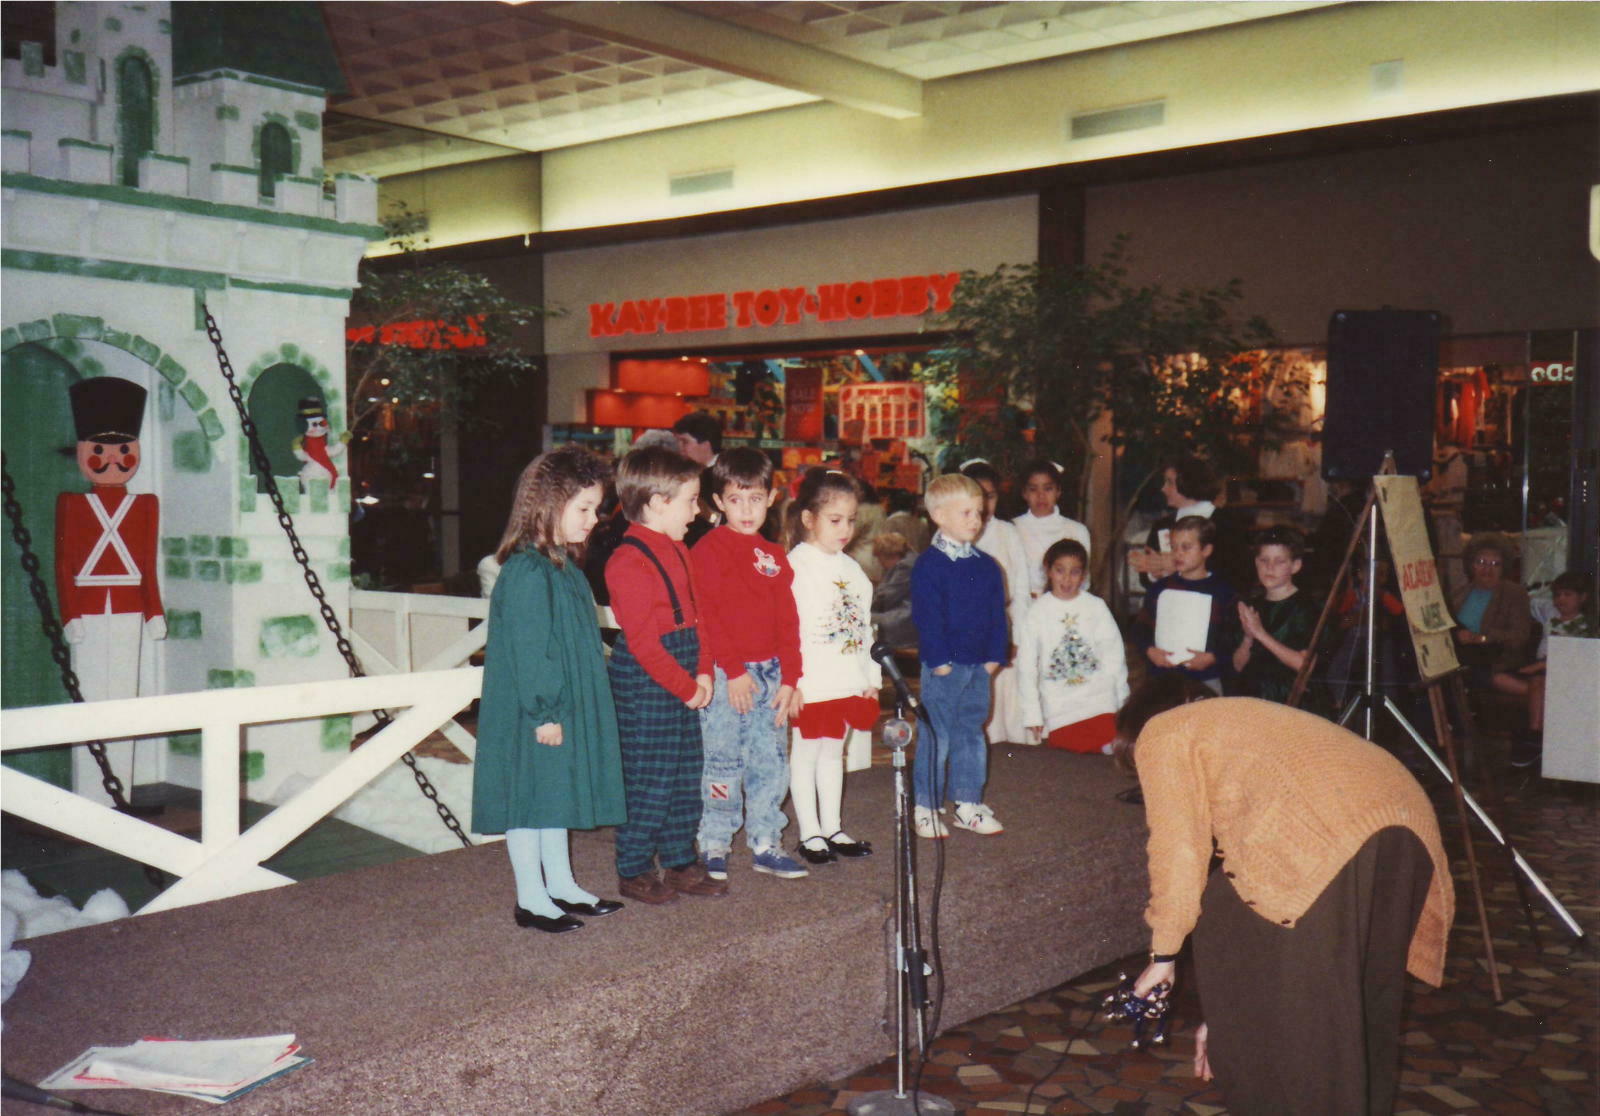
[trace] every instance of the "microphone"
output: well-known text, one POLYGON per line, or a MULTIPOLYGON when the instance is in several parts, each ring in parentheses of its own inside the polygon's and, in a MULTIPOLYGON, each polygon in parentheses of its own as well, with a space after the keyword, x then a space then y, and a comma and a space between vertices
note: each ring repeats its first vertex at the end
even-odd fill
POLYGON ((894 661, 891 649, 880 640, 874 642, 869 651, 870 657, 877 662, 889 677, 896 691, 898 703, 903 707, 910 709, 914 715, 926 719, 926 713, 921 703, 910 691, 903 675, 894 661))

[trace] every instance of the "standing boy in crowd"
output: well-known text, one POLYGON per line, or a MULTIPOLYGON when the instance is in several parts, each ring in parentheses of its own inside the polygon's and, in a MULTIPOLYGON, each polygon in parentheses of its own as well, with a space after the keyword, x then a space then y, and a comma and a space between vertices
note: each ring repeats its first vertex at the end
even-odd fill
POLYGON ((987 747, 983 728, 990 709, 990 679, 1010 656, 1004 580, 999 564, 974 545, 984 526, 982 488, 967 476, 951 474, 938 477, 926 489, 925 505, 938 530, 912 569, 912 607, 922 662, 921 692, 935 731, 924 735, 916 751, 913 774, 915 799, 914 826, 919 836, 933 839, 948 836, 940 815, 945 801, 948 769, 948 797, 956 803, 953 825, 984 835, 1000 834, 1004 828, 981 798, 987 772, 987 747))
POLYGON ((622 896, 649 904, 671 903, 681 894, 718 895, 726 893, 727 881, 711 879, 697 859, 694 843, 701 816, 700 785, 704 764, 698 711, 712 700, 712 645, 697 631, 700 615, 688 552, 681 541, 697 509, 701 473, 695 462, 661 446, 630 451, 617 468, 616 485, 620 506, 630 525, 605 569, 611 604, 621 630, 607 668, 618 720, 628 821, 616 829, 616 856, 622 896))
POLYGON ((1260 592, 1241 600, 1237 606, 1242 637, 1231 659, 1236 676, 1232 691, 1238 696, 1252 696, 1276 702, 1287 702, 1295 680, 1302 667, 1318 617, 1319 607, 1294 584, 1302 566, 1303 538, 1291 527, 1272 527, 1256 537, 1254 560, 1260 592))
POLYGON ((1197 515, 1180 518, 1170 530, 1171 555, 1176 570, 1151 585, 1130 635, 1156 672, 1179 671, 1221 695, 1223 676, 1237 644, 1237 598, 1234 590, 1221 576, 1208 570, 1216 534, 1215 522, 1197 515), (1182 649, 1188 656, 1176 659, 1156 644, 1157 613, 1161 596, 1172 589, 1198 593, 1211 598, 1209 622, 1203 647, 1182 649))
POLYGON ((724 520, 692 547, 691 560, 698 585, 716 587, 703 604, 702 625, 715 652, 712 702, 699 712, 705 754, 699 844, 708 877, 725 881, 734 832, 743 824, 755 871, 787 879, 807 876, 807 868, 784 853, 779 841, 787 819, 780 806, 788 791, 787 726, 801 669, 799 622, 792 590, 793 572, 782 549, 759 534, 777 492, 771 488, 772 463, 764 453, 748 447, 722 452, 710 468, 712 500, 724 520))

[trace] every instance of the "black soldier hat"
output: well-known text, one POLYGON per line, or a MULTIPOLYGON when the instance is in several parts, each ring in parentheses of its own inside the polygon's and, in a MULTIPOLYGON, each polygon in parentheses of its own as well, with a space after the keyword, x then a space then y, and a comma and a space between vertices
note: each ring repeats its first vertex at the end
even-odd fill
POLYGON ((318 418, 326 418, 326 406, 320 397, 311 396, 301 398, 298 403, 297 414, 301 419, 318 418))
POLYGON ((147 393, 145 388, 129 380, 112 376, 100 376, 80 380, 68 387, 77 441, 127 442, 139 439, 143 420, 147 393))

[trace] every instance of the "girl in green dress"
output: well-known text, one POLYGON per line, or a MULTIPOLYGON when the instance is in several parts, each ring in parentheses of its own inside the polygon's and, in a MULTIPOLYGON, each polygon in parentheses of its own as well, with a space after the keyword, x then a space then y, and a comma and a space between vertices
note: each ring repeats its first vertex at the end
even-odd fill
POLYGON ((535 458, 521 475, 509 521, 495 556, 504 564, 491 597, 473 793, 473 829, 480 833, 504 833, 517 889, 515 924, 551 933, 574 931, 585 925, 577 916, 597 917, 621 910, 622 903, 599 898, 578 886, 571 872, 568 830, 619 824, 626 819, 616 721, 590 589, 582 570, 582 549, 593 527, 609 470, 600 459, 574 445, 535 458))

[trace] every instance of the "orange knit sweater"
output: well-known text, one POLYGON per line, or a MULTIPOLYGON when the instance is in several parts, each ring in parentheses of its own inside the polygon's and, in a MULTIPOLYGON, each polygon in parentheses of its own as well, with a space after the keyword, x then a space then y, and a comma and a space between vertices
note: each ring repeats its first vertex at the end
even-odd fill
POLYGON ((1146 912, 1154 953, 1176 954, 1198 919, 1214 840, 1238 895, 1259 914, 1282 926, 1293 926, 1370 836, 1389 826, 1402 826, 1417 834, 1435 865, 1430 891, 1409 947, 1407 971, 1436 987, 1442 980, 1446 937, 1454 915, 1453 884, 1431 802, 1402 764, 1382 749, 1318 716, 1250 697, 1198 701, 1152 718, 1137 741, 1136 762, 1146 806, 1151 897, 1146 912))

